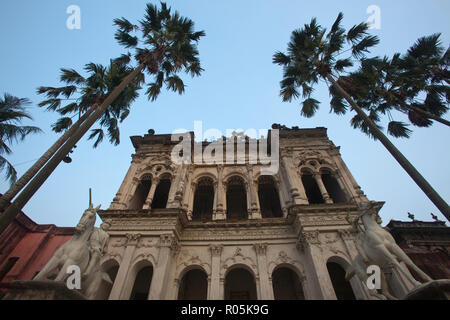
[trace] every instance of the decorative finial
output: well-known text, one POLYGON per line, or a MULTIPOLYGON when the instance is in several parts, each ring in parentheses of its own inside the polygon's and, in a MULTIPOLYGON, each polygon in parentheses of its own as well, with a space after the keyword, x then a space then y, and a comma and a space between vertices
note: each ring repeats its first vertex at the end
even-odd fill
POLYGON ((432 213, 430 213, 432 217, 432 219, 436 221, 437 222, 441 222, 438 218, 437 216, 432 213))
POLYGON ((408 218, 409 218, 413 221, 415 221, 415 216, 409 212, 408 213, 408 218))

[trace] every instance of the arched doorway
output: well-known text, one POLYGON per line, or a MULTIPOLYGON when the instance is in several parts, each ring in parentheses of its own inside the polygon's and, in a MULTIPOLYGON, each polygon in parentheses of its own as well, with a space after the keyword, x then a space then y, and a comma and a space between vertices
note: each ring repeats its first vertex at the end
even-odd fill
POLYGON ((170 176, 166 175, 162 177, 157 186, 155 192, 151 206, 152 209, 159 209, 166 208, 167 203, 169 195, 169 193, 171 185, 171 181, 170 176))
POLYGON ((130 300, 147 300, 148 298, 151 283, 153 274, 153 267, 151 266, 146 266, 142 268, 139 271, 136 275, 132 291, 130 296, 130 300))
POLYGON ((278 217, 282 217, 283 215, 280 202, 279 194, 277 189, 275 185, 275 182, 272 176, 260 176, 258 180, 258 195, 260 204, 261 212, 263 218, 278 217))
POLYGON ((203 177, 198 181, 194 197, 194 202, 192 219, 195 220, 203 220, 203 221, 212 219, 213 208, 214 198, 214 187, 213 180, 207 177, 203 177))
POLYGON ((248 219, 247 204, 247 194, 245 184, 243 179, 238 176, 234 176, 229 179, 227 185, 227 192, 226 196, 227 204, 227 219, 232 220, 241 220, 248 219))
POLYGON ((343 267, 339 264, 335 262, 328 262, 327 267, 329 274, 336 296, 338 300, 356 300, 356 298, 352 288, 350 282, 345 279, 346 272, 343 267))
POLYGON ((198 269, 194 269, 185 273, 180 283, 179 291, 178 296, 178 300, 206 300, 207 298, 208 287, 207 274, 202 270, 198 269))
POLYGON ((280 267, 275 270, 272 274, 272 280, 274 296, 274 300, 304 300, 305 298, 302 285, 298 276, 294 271, 289 268, 285 267, 280 267))
POLYGON ((254 276, 247 270, 243 268, 237 268, 228 272, 225 279, 225 300, 256 300, 257 298, 256 284, 254 276))

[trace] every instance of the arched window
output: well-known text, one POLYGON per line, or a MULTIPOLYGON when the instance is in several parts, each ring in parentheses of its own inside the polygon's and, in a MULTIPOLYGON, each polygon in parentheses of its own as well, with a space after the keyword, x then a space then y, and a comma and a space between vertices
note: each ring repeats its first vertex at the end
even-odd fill
POLYGON ((230 271, 227 275, 225 281, 225 300, 255 300, 257 299, 255 278, 250 272, 245 269, 241 268, 237 268, 230 271))
POLYGON ((212 178, 205 177, 198 181, 194 197, 194 202, 193 213, 192 220, 211 220, 212 218, 214 198, 214 187, 212 178))
POLYGON ((302 285, 297 274, 289 268, 282 267, 275 270, 272 275, 272 280, 274 295, 274 300, 303 300, 305 299, 303 290, 302 285))
POLYGON ((171 184, 170 176, 166 175, 162 177, 161 178, 156 188, 151 207, 153 209, 157 209, 166 208, 167 203, 171 184))
POLYGON ((346 202, 346 198, 338 182, 334 176, 328 171, 323 171, 321 175, 322 180, 325 187, 328 193, 332 199, 334 203, 344 203, 346 202))
POLYGON ((318 185, 314 177, 311 172, 307 171, 302 171, 302 178, 301 176, 302 181, 309 204, 320 204, 325 203, 318 185))
POLYGON ((181 281, 178 296, 178 300, 207 300, 207 290, 208 284, 207 277, 206 273, 202 270, 198 269, 194 269, 187 272, 183 277, 181 281))
POLYGON ((263 218, 278 217, 283 217, 280 201, 279 194, 272 176, 261 176, 258 180, 258 195, 260 204, 261 212, 263 218))
POLYGON ((247 204, 247 194, 245 184, 242 178, 238 176, 234 176, 228 180, 226 197, 227 203, 227 219, 236 220, 248 219, 247 204))
POLYGON ((134 210, 142 209, 150 190, 152 182, 151 181, 151 177, 146 175, 142 177, 131 200, 130 199, 129 209, 136 209, 134 210))
POLYGON ((346 280, 345 277, 346 272, 341 266, 340 264, 333 262, 328 262, 327 267, 329 274, 336 296, 338 300, 356 300, 353 290, 349 281, 346 280))
POLYGON ((153 270, 152 266, 146 266, 141 269, 137 274, 135 279, 133 288, 131 293, 130 300, 147 300, 148 298, 151 283, 153 274, 153 270))

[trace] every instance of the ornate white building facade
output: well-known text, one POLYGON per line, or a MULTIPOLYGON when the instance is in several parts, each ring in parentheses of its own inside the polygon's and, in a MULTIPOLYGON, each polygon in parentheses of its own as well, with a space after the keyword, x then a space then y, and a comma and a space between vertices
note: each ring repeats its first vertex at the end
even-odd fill
MULTIPOLYGON (((152 130, 146 135, 131 138, 136 151, 127 174, 109 209, 99 212, 102 219, 110 224, 110 240, 101 264, 114 281, 113 286, 101 294, 104 299, 328 299, 371 299, 367 289, 355 276, 348 282, 344 280, 345 273, 357 253, 352 232, 346 218, 358 216, 358 204, 368 201, 342 159, 339 150, 328 138, 325 128, 303 129, 275 126, 279 131, 279 171, 274 175, 261 175, 264 165, 250 163, 248 155, 231 163, 217 164, 211 163, 174 164, 171 159, 172 148, 178 143, 171 141, 171 135, 155 135, 152 130)), ((388 277, 392 291, 400 297, 411 288, 394 269, 388 277)), ((210 143, 198 143, 204 151, 210 143)), ((248 147, 250 139, 240 141, 248 147)))

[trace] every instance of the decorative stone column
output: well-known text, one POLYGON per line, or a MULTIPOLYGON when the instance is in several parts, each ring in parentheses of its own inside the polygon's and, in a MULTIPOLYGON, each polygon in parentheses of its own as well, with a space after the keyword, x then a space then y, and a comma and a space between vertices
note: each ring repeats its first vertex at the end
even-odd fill
POLYGON ((133 179, 135 179, 136 173, 142 156, 132 155, 132 160, 129 168, 123 181, 110 206, 110 209, 126 209, 127 205, 127 200, 130 193, 130 189, 132 188, 133 184, 133 179))
POLYGON ((175 175, 172 179, 171 186, 168 197, 167 208, 180 208, 182 205, 181 201, 184 190, 185 181, 184 183, 187 168, 184 162, 177 167, 175 175))
POLYGON ((192 220, 193 211, 195 192, 196 186, 194 182, 191 182, 188 188, 189 188, 189 194, 187 210, 187 214, 188 220, 192 220))
POLYGON ((290 156, 286 155, 287 151, 283 151, 281 155, 281 171, 285 178, 284 180, 286 184, 288 190, 288 194, 290 199, 293 204, 308 204, 308 202, 305 191, 300 179, 293 168, 290 156), (293 177, 297 178, 295 181, 293 177))
POLYGON ((125 248, 118 272, 115 279, 111 292, 109 296, 109 300, 127 299, 129 297, 122 297, 123 290, 126 284, 125 282, 130 268, 131 260, 135 250, 137 244, 140 238, 141 234, 126 234, 126 238, 124 244, 125 248))
POLYGON ((218 178, 216 192, 215 211, 213 217, 214 220, 225 220, 226 218, 226 199, 224 202, 224 198, 225 190, 224 192, 223 173, 223 169, 224 169, 223 165, 219 165, 217 166, 218 178))
POLYGON ((298 241, 297 248, 305 255, 306 261, 306 265, 309 290, 312 291, 308 294, 312 299, 325 300, 336 300, 336 296, 334 290, 326 265, 326 261, 323 261, 321 243, 319 237, 319 231, 308 231, 306 232, 302 232, 298 241))
POLYGON ((144 209, 150 209, 152 204, 153 199, 155 194, 156 189, 159 182, 160 181, 158 177, 156 177, 152 179, 151 183, 151 187, 147 197, 144 203, 143 208, 144 209))
POLYGON ((218 300, 223 299, 222 293, 222 289, 220 278, 220 265, 221 253, 223 249, 223 245, 210 245, 211 257, 211 265, 210 288, 208 296, 208 300, 218 300))
POLYGON ((249 217, 251 219, 260 219, 262 218, 261 213, 261 211, 259 207, 258 195, 256 193, 256 189, 254 184, 253 173, 253 167, 250 163, 246 165, 248 177, 248 185, 250 204, 249 210, 248 210, 250 214, 249 217))
POLYGON ((267 266, 267 258, 266 254, 267 248, 267 244, 254 244, 253 246, 257 254, 258 271, 259 275, 260 293, 260 300, 273 300, 274 298, 273 288, 270 281, 267 266))
POLYGON ((172 253, 175 253, 177 249, 177 240, 173 235, 169 234, 160 235, 160 240, 159 245, 160 249, 158 257, 158 261, 154 270, 149 294, 148 300, 160 300, 164 299, 169 275, 172 257, 172 253))
POLYGON ((313 176, 319 188, 325 203, 329 204, 333 204, 333 201, 327 191, 323 183, 321 175, 318 173, 314 173, 313 176))

